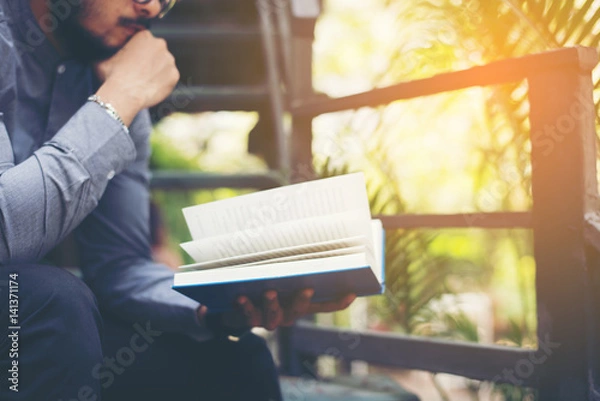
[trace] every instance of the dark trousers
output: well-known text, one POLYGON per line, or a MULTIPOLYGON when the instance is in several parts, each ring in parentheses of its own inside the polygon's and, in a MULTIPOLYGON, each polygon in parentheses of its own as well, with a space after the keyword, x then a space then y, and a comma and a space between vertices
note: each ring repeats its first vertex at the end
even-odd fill
POLYGON ((281 400, 276 370, 270 353, 263 339, 251 334, 245 335, 238 343, 223 339, 197 342, 184 335, 160 332, 149 322, 124 323, 100 312, 93 294, 82 281, 63 269, 47 266, 32 265, 0 268, 0 400, 55 401, 109 401, 142 400, 146 401, 249 400, 281 400), (18 303, 8 301, 11 288, 13 295, 18 295, 18 303))

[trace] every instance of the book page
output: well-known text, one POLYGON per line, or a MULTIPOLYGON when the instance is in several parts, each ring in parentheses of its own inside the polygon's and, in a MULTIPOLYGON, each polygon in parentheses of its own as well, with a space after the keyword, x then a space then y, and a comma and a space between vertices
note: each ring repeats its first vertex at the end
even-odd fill
POLYGON ((364 255, 365 247, 363 244, 358 246, 353 246, 329 250, 313 252, 282 257, 235 266, 229 267, 227 268, 233 268, 263 265, 271 265, 275 268, 278 263, 305 260, 326 258, 346 255, 355 254, 359 254, 364 255))
MULTIPOLYGON (((276 250, 284 251, 291 254, 298 247, 311 244, 320 244, 337 240, 358 237, 362 239, 361 243, 365 244, 365 236, 360 223, 359 212, 352 211, 328 216, 322 216, 281 223, 269 226, 222 235, 189 242, 181 244, 182 248, 197 262, 208 262, 252 255, 259 257, 261 253, 276 250)), ((333 242, 330 246, 336 246, 333 242)))
POLYGON ((350 246, 332 249, 322 250, 324 248, 317 248, 307 249, 305 253, 291 254, 284 256, 280 253, 268 259, 252 259, 250 258, 242 260, 230 261, 227 265, 219 266, 219 261, 215 262, 209 262, 186 265, 179 267, 180 271, 190 271, 216 269, 222 268, 227 269, 243 268, 252 266, 269 264, 271 265, 285 262, 323 258, 353 254, 364 254, 365 248, 364 244, 355 246, 350 246))
MULTIPOLYGON (((267 227, 286 222, 352 211, 356 211, 358 217, 363 220, 362 226, 363 234, 370 234, 370 212, 363 173, 356 173, 297 184, 190 207, 182 210, 193 240, 197 240, 225 235, 237 232, 249 232, 262 227, 267 227)), ((298 235, 310 235, 306 231, 298 235)))

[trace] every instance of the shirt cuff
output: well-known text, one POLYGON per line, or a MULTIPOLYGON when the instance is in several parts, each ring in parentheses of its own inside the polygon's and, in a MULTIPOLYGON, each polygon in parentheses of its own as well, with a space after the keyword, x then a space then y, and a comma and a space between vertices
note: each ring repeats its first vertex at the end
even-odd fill
POLYGON ((74 154, 88 172, 94 182, 103 182, 124 170, 136 157, 136 151, 134 143, 121 124, 107 114, 103 108, 94 102, 87 102, 47 144, 53 146, 70 151, 74 154))

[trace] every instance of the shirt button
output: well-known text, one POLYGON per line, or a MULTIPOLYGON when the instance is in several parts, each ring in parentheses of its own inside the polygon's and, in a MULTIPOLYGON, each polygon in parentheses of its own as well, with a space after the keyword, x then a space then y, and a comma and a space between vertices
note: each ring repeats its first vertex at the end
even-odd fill
POLYGON ((113 170, 111 170, 108 174, 107 176, 108 180, 112 180, 113 179, 115 175, 115 171, 113 170))
POLYGON ((58 66, 57 70, 58 74, 63 74, 66 70, 66 66, 63 64, 62 64, 58 66))

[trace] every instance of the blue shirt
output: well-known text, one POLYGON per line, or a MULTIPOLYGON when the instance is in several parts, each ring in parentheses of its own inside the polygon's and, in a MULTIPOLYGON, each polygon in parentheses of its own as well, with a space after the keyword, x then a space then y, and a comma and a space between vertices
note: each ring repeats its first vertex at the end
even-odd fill
POLYGON ((129 133, 98 104, 85 101, 98 88, 90 66, 74 60, 63 60, 47 39, 41 27, 49 26, 37 23, 27 0, 0 0, 0 111, 3 115, 0 125, 0 264, 7 265, 40 261, 70 233, 74 233, 79 250, 84 278, 96 295, 102 308, 112 314, 131 322, 151 322, 153 329, 185 333, 197 339, 210 338, 210 332, 199 323, 196 313, 198 303, 172 290, 173 274, 167 267, 152 262, 149 241, 149 137, 151 125, 148 110, 141 112, 131 124, 129 133))

